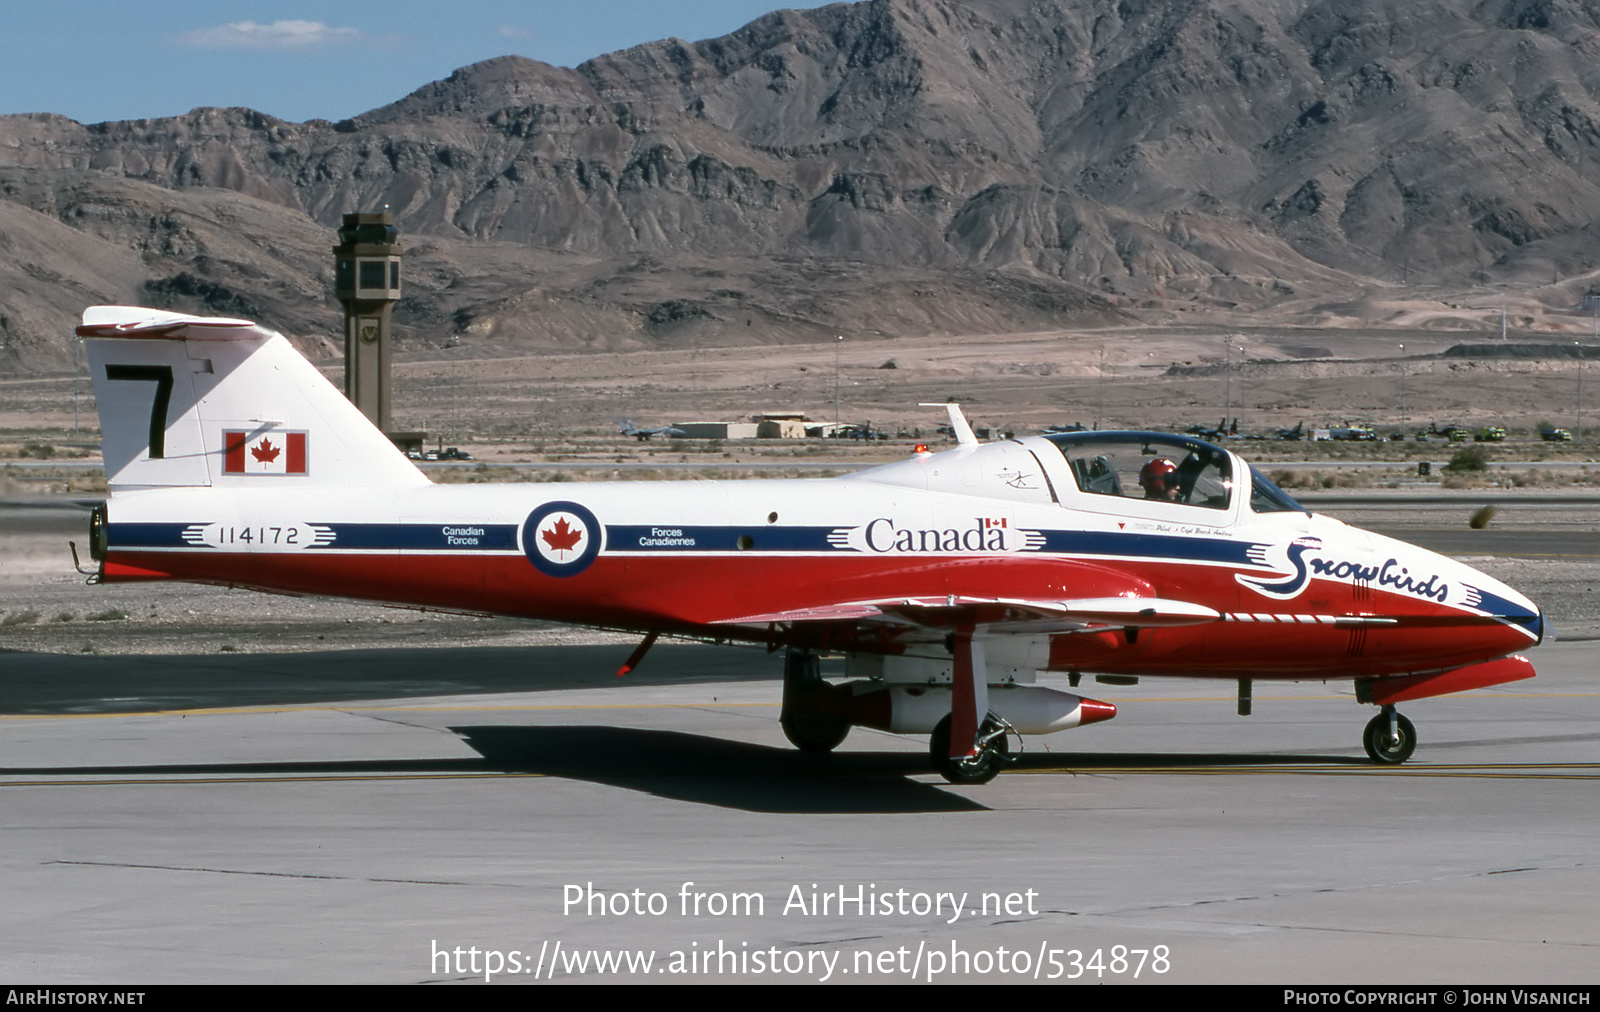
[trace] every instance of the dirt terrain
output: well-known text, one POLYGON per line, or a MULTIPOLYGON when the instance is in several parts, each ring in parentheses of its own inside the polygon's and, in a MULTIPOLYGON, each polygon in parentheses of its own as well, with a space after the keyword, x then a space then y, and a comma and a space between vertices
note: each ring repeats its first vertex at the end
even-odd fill
MULTIPOLYGON (((1498 424, 1530 436, 1541 421, 1575 429, 1582 369, 1591 423, 1600 423, 1600 364, 1580 358, 1538 357, 1448 357, 1444 352, 1465 342, 1496 349, 1499 329, 1463 335, 1410 330, 1159 328, 1153 327, 845 340, 823 343, 506 356, 466 347, 403 350, 394 380, 395 427, 426 431, 440 443, 507 442, 536 453, 574 435, 611 436, 624 416, 645 427, 690 420, 745 420, 762 411, 801 411, 817 422, 869 422, 890 432, 932 432, 943 414, 917 405, 958 399, 975 425, 1022 433, 1074 422, 1101 428, 1184 428, 1195 423, 1213 427, 1224 414, 1239 420, 1240 434, 1265 435, 1303 422, 1309 428, 1350 422, 1411 431, 1433 423, 1498 424)), ((17 439, 96 441, 91 385, 68 374, 37 378, 0 378, 0 447, 17 439)), ((1582 348, 1600 358, 1600 345, 1550 335, 1514 334, 1507 346, 1553 349, 1582 348)), ((343 372, 339 359, 322 356, 324 370, 337 384, 343 372)), ((742 454, 732 443, 718 451, 742 454)))
MULTIPOLYGON (((1285 331, 1166 328, 1148 331, 1061 331, 964 338, 909 338, 753 348, 572 354, 489 359, 443 352, 405 357, 397 371, 396 421, 474 454, 470 462, 428 467, 435 481, 824 477, 908 454, 919 437, 938 447, 944 412, 917 404, 958 398, 976 425, 1030 435, 1051 424, 1177 429, 1237 416, 1242 435, 1266 436, 1302 421, 1309 428, 1350 421, 1398 430, 1403 377, 1409 430, 1435 422, 1507 425, 1512 441, 1489 449, 1490 469, 1449 476, 1441 468, 1461 446, 1436 438, 1423 442, 1345 443, 1241 439, 1232 444, 1297 494, 1460 495, 1459 505, 1324 508, 1364 526, 1463 528, 1484 494, 1596 497, 1600 478, 1596 439, 1544 444, 1530 430, 1542 420, 1575 429, 1579 360, 1442 357, 1459 338, 1425 332, 1318 330, 1285 331), (615 420, 629 416, 642 426, 703 419, 739 420, 761 411, 800 410, 816 421, 833 421, 836 385, 840 420, 870 422, 904 438, 872 443, 843 440, 638 440, 620 435, 615 420), (1432 462, 1434 475, 1418 478, 1418 461, 1432 462)), ((85 516, 69 504, 103 495, 92 391, 80 380, 74 431, 74 383, 65 378, 0 381, 0 503, 0 584, 0 649, 156 653, 469 643, 512 645, 574 637, 625 640, 522 622, 431 614, 210 589, 155 585, 87 588, 71 568, 66 539, 83 540, 85 516)), ((1475 564, 1529 592, 1565 631, 1600 630, 1600 565, 1594 559, 1486 559, 1475 564)), ((1565 531, 1591 556, 1600 533, 1600 505, 1547 510, 1502 509, 1494 526, 1565 531)))

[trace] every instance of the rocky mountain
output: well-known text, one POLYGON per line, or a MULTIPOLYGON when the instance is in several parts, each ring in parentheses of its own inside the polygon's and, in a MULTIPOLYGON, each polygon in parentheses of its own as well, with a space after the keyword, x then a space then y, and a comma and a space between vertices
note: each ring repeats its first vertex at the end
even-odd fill
POLYGON ((0 367, 42 369, 64 362, 64 335, 82 303, 112 299, 256 317, 302 337, 337 333, 328 248, 342 212, 391 208, 406 239, 409 290, 399 322, 410 341, 460 336, 487 349, 815 339, 833 333, 971 332, 1252 315, 1290 323, 1364 314, 1397 292, 1410 300, 1507 285, 1558 311, 1587 291, 1600 259, 1600 0, 873 0, 806 11, 776 11, 719 40, 654 42, 563 70, 512 56, 472 66, 351 121, 288 123, 245 109, 199 109, 179 118, 86 125, 50 115, 0 117, 0 367))

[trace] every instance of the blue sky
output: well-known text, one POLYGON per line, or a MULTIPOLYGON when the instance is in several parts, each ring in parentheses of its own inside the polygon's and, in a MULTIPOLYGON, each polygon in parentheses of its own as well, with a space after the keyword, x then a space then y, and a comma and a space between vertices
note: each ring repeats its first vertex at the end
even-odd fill
POLYGON ((779 6, 818 6, 769 0, 520 0, 281 2, 274 0, 121 0, 0 1, 0 113, 57 112, 84 123, 177 115, 199 106, 247 106, 287 120, 340 119, 392 102, 459 67, 496 56, 515 54, 572 67, 590 57, 661 38, 703 39, 725 34, 779 6))

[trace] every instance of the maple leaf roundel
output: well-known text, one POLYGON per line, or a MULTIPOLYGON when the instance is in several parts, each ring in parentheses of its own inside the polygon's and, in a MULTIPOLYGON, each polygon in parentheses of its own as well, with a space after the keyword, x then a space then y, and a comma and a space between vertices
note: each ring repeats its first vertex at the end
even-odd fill
POLYGON ((572 576, 586 569, 599 554, 604 529, 591 511, 579 504, 567 501, 556 501, 541 505, 531 513, 523 526, 522 539, 525 553, 532 564, 544 574, 560 577, 572 576))

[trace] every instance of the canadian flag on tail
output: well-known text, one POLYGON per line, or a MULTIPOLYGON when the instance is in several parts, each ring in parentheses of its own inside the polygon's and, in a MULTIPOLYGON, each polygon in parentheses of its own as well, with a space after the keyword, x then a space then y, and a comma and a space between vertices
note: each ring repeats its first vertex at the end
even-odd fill
POLYGON ((224 474, 307 475, 307 433, 303 431, 286 431, 274 429, 263 432, 224 430, 224 474))

